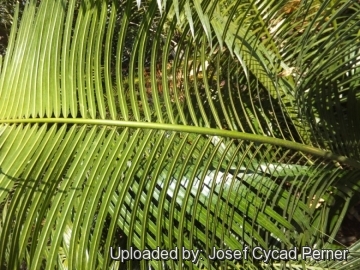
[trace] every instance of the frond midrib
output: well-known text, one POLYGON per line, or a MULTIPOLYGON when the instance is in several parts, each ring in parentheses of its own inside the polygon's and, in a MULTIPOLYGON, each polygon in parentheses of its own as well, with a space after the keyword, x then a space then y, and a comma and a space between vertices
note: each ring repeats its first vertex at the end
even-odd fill
POLYGON ((36 118, 34 119, 12 119, 0 120, 0 124, 44 124, 48 123, 55 124, 65 124, 88 125, 110 126, 134 128, 150 129, 171 131, 180 132, 200 134, 214 136, 218 136, 249 141, 257 143, 269 144, 284 147, 330 160, 336 161, 349 166, 360 169, 360 163, 356 160, 314 147, 291 141, 260 135, 241 132, 228 130, 194 126, 186 125, 181 125, 165 123, 146 122, 98 119, 65 118, 36 118))

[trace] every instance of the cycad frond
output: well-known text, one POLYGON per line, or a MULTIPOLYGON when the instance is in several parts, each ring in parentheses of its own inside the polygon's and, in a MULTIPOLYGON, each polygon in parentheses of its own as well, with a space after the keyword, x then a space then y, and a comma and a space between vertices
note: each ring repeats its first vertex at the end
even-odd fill
MULTIPOLYGON (((253 267, 280 267, 276 261, 267 266, 252 257, 245 261, 212 261, 208 256, 212 248, 237 250, 258 246, 268 250, 306 246, 326 248, 332 243, 348 208, 358 191, 360 166, 358 155, 355 106, 358 102, 358 37, 354 35, 359 11, 357 4, 338 1, 338 5, 314 1, 296 11, 285 9, 283 3, 251 1, 173 1, 65 1, 51 0, 39 2, 32 0, 26 6, 20 23, 14 22, 6 55, 0 69, 0 205, 2 214, 0 225, 0 260, 2 268, 13 269, 25 264, 30 269, 115 269, 125 265, 110 258, 110 248, 149 250, 183 248, 202 251, 196 264, 183 259, 163 261, 139 261, 140 269, 205 269, 253 267), (327 110, 335 111, 335 116, 325 116, 327 110), (315 28, 319 41, 310 30, 315 28), (291 69, 295 74, 284 74, 291 69), (344 14, 352 13, 348 20, 344 14)), ((294 267, 339 269, 337 264, 299 260, 292 263, 294 267)), ((135 262, 127 261, 128 269, 135 262)), ((360 250, 354 245, 352 252, 360 250)))

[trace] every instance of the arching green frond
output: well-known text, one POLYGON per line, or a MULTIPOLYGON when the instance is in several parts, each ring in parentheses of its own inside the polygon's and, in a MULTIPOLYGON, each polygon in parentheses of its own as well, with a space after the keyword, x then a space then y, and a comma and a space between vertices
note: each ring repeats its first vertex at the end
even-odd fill
POLYGON ((248 246, 251 252, 256 246, 266 250, 292 249, 307 246, 318 249, 340 249, 335 240, 348 209, 358 202, 360 165, 357 129, 359 34, 359 4, 354 1, 176 1, 31 0, 26 4, 18 23, 19 6, 17 7, 7 50, 0 67, 0 264, 3 269, 135 269, 342 269, 347 265, 358 265, 358 244, 352 245, 347 262, 305 260, 300 256, 289 261, 272 259, 267 263, 253 255, 243 260, 214 260, 209 257, 214 249, 242 250, 248 246), (120 260, 118 248, 129 250, 178 250, 178 260, 120 260), (188 260, 179 254, 182 248, 199 252, 196 261, 188 260))

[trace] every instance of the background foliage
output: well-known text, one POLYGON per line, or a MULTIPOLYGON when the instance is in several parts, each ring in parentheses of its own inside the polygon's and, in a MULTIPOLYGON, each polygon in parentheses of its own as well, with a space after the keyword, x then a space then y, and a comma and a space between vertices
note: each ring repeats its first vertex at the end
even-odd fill
POLYGON ((1 1, 0 2, 0 49, 0 54, 4 54, 5 52, 6 46, 8 42, 8 36, 10 31, 12 19, 12 16, 11 16, 14 12, 14 8, 16 4, 16 2, 15 1, 11 2, 3 0, 1 1))

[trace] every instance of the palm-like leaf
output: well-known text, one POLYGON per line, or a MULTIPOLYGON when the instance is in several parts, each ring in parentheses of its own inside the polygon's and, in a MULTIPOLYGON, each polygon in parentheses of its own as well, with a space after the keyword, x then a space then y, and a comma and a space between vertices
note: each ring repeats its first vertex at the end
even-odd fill
MULTIPOLYGON (((0 260, 4 268, 13 269, 24 263, 30 268, 114 269, 123 264, 110 259, 110 247, 146 249, 166 249, 181 248, 203 250, 196 265, 188 261, 140 261, 143 270, 148 263, 155 269, 202 268, 267 266, 252 258, 248 261, 210 261, 207 256, 212 247, 232 250, 258 246, 268 249, 308 246, 325 248, 331 245, 352 198, 357 192, 359 171, 356 105, 359 101, 358 88, 359 6, 352 1, 332 3, 309 2, 290 15, 283 11, 284 3, 249 1, 202 1, 147 2, 115 1, 65 1, 47 0, 38 5, 33 0, 26 6, 20 24, 14 23, 9 46, 1 69, 0 94, 2 105, 0 109, 0 200, 2 212, 0 227, 0 260), (282 72, 295 67, 296 76, 282 72), (325 110, 335 110, 335 116, 325 115, 325 110), (168 59, 173 49, 174 59, 168 59)), ((292 267, 312 267, 313 262, 293 262, 292 267)), ((327 262, 319 265, 329 268, 341 266, 327 262)))

